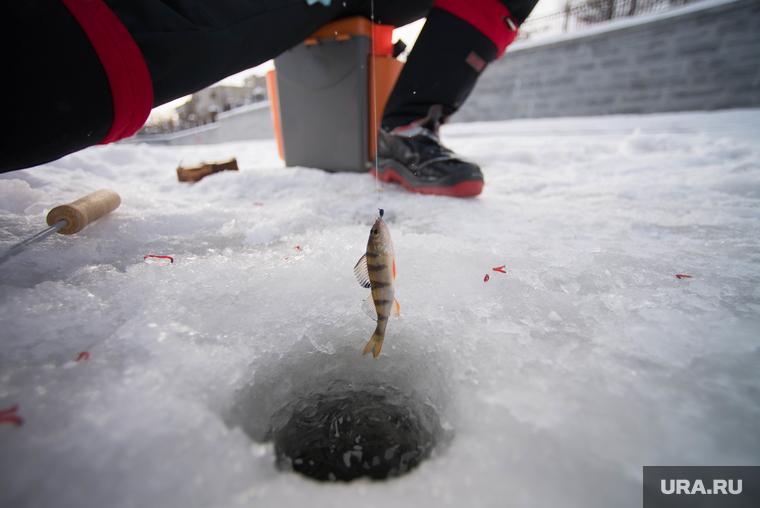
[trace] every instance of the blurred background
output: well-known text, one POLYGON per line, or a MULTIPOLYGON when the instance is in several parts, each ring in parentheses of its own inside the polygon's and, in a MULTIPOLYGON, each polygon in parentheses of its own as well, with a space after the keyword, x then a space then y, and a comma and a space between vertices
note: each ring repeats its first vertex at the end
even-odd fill
MULTIPOLYGON (((509 119, 689 111, 706 111, 760 106, 760 17, 757 0, 541 0, 532 14, 521 27, 517 41, 509 47, 504 56, 485 71, 468 101, 450 121, 461 122, 509 119)), ((273 137, 265 79, 266 72, 274 67, 271 61, 229 77, 213 86, 154 109, 145 127, 127 142, 146 142, 152 144, 199 144, 273 137)), ((409 53, 425 21, 420 21, 394 30, 394 40, 403 39, 409 53)))

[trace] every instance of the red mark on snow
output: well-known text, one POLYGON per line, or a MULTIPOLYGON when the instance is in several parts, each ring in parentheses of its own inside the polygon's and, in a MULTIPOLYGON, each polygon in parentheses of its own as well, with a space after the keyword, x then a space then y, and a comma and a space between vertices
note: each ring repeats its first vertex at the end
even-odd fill
POLYGON ((145 255, 143 260, 147 260, 147 258, 151 258, 166 259, 170 260, 170 263, 173 263, 174 259, 170 256, 156 255, 145 255))
POLYGON ((4 410, 0 410, 0 424, 7 423, 14 424, 18 426, 23 424, 23 420, 20 416, 16 414, 19 408, 17 404, 9 408, 4 410))
POLYGON ((260 202, 254 202, 253 205, 256 206, 264 206, 264 204, 260 202))
POLYGON ((484 282, 488 282, 490 278, 491 277, 487 274, 486 273, 484 280, 484 282))
POLYGON ((88 351, 82 351, 84 352, 80 352, 76 360, 77 361, 86 361, 90 359, 90 355, 88 351))
POLYGON ((676 274, 676 277, 680 279, 687 278, 693 278, 693 276, 680 274, 676 274))
POLYGON ((493 271, 501 272, 502 273, 506 273, 505 268, 507 267, 504 265, 500 267, 493 268, 493 271))
MULTIPOLYGON (((300 246, 296 246, 295 245, 294 250, 302 251, 302 248, 300 246)), ((289 260, 293 258, 289 256, 290 257, 285 257, 285 260, 289 260)))

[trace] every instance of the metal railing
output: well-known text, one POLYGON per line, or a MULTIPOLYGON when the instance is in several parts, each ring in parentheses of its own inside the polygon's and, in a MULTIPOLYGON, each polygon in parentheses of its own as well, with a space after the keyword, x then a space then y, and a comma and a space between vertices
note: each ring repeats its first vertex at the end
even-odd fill
POLYGON ((517 41, 538 40, 584 29, 602 23, 614 20, 664 12, 700 0, 589 0, 575 5, 568 1, 564 10, 553 14, 536 17, 530 17, 521 25, 517 41))

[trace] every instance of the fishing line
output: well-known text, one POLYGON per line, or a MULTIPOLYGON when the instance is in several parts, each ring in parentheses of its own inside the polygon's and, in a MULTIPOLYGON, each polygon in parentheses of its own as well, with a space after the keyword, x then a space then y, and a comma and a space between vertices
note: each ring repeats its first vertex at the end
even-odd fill
POLYGON ((376 189, 376 207, 379 207, 379 183, 378 160, 378 137, 380 126, 379 115, 377 109, 377 86, 376 71, 377 62, 375 46, 375 25, 374 0, 370 0, 371 10, 371 24, 372 64, 372 74, 371 78, 372 82, 372 114, 374 122, 374 126, 376 130, 374 144, 374 158, 376 189))

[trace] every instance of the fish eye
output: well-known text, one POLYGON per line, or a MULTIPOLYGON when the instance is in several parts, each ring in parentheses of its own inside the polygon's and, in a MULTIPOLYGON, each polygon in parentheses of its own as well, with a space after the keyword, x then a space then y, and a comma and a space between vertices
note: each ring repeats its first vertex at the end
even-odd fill
POLYGON ((372 229, 371 234, 375 236, 379 235, 379 229, 375 227, 375 228, 372 229))

